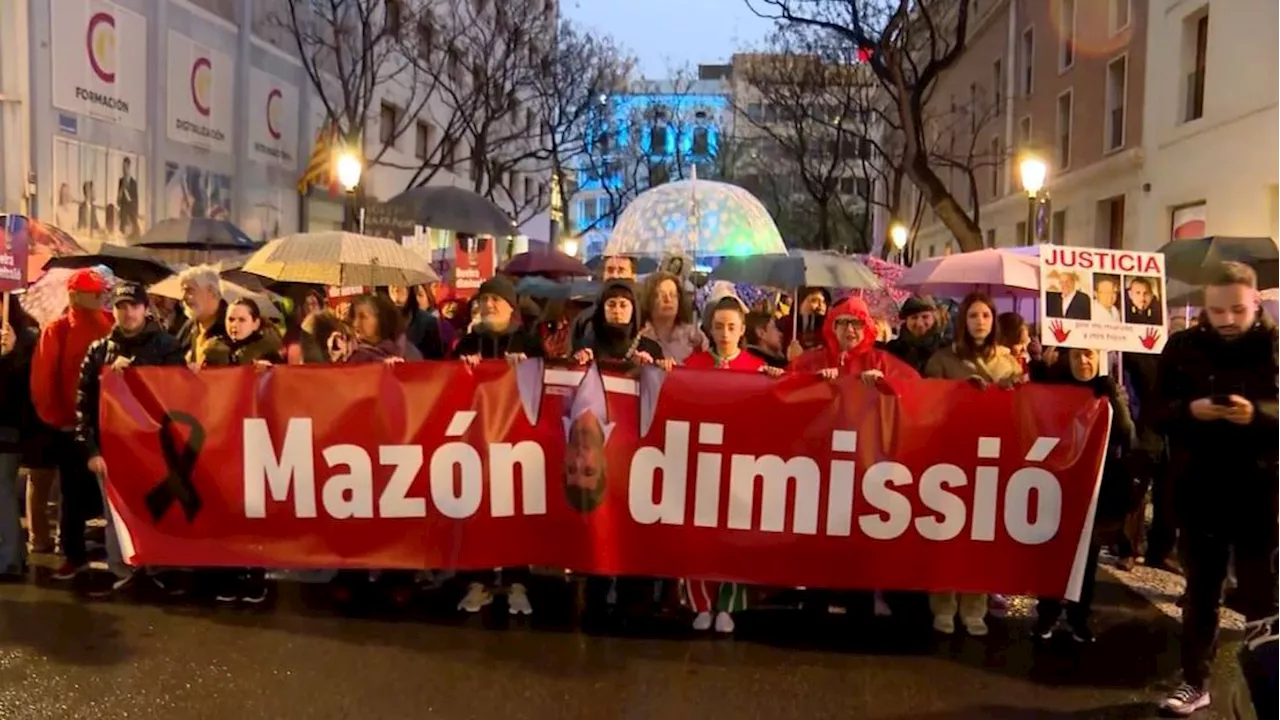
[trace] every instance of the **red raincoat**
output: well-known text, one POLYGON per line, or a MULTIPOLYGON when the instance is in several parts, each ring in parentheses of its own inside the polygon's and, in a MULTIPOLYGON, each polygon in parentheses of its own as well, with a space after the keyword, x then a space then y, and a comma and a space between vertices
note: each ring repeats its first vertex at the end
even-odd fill
POLYGON ((914 368, 887 352, 875 347, 875 324, 867 305, 861 298, 849 297, 828 310, 823 328, 824 346, 807 351, 792 361, 788 367, 790 371, 803 373, 810 372, 815 373, 828 368, 838 368, 841 375, 852 374, 859 375, 866 371, 873 370, 881 372, 888 381, 921 379, 914 368), (835 326, 837 320, 849 317, 860 319, 864 326, 861 343, 857 346, 846 351, 840 351, 835 326))

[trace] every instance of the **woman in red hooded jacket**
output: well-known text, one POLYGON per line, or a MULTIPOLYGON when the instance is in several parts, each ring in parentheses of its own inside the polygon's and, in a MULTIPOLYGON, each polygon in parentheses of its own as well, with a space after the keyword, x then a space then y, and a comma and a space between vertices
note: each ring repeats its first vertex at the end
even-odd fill
POLYGON ((820 347, 807 351, 793 360, 788 369, 800 373, 816 372, 829 379, 852 374, 860 375, 864 382, 872 385, 882 378, 890 382, 920 379, 919 374, 909 365, 887 352, 875 347, 875 324, 867 305, 861 298, 850 297, 833 306, 826 314, 823 330, 824 344, 820 347))

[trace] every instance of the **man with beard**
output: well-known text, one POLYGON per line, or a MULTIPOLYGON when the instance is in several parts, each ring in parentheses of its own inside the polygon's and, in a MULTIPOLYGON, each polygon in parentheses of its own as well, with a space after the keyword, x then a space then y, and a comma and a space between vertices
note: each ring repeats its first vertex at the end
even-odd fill
POLYGON ((124 282, 114 289, 111 296, 115 327, 109 334, 89 347, 80 371, 76 405, 76 439, 88 459, 87 467, 97 478, 107 512, 106 540, 110 570, 118 577, 111 586, 90 591, 92 595, 103 596, 128 584, 136 575, 124 566, 109 506, 105 501, 105 483, 108 476, 108 467, 100 448, 99 410, 102 372, 106 370, 121 371, 132 366, 183 365, 183 351, 178 342, 149 317, 146 292, 141 286, 124 282))
POLYGON ((1187 588, 1181 645, 1184 682, 1161 704, 1164 711, 1186 717, 1210 704, 1209 671, 1215 652, 1223 586, 1233 554, 1238 584, 1236 606, 1250 622, 1274 614, 1276 583, 1271 560, 1277 544, 1277 330, 1261 310, 1255 271, 1241 263, 1225 262, 1205 288, 1204 319, 1199 326, 1173 335, 1164 349, 1158 370, 1161 419, 1168 435, 1176 499, 1180 516, 1187 588))
POLYGON ((220 278, 217 267, 210 265, 188 267, 179 274, 179 281, 183 294, 182 302, 187 311, 188 319, 178 333, 177 339, 185 354, 187 363, 194 368, 203 367, 205 359, 205 349, 217 340, 228 345, 232 342, 225 329, 225 319, 227 304, 222 295, 220 278))
POLYGON ((1128 301, 1125 310, 1125 322, 1151 325, 1163 325, 1164 321, 1160 305, 1153 288, 1153 283, 1150 279, 1142 277, 1135 277, 1130 280, 1127 292, 1128 301))
POLYGON ((497 359, 505 357, 514 361, 543 356, 542 344, 536 336, 521 326, 516 311, 518 304, 515 288, 505 276, 495 276, 481 284, 475 300, 479 313, 478 322, 474 328, 460 339, 452 354, 470 365, 475 365, 482 359, 497 359))
POLYGON ((937 326, 937 309, 929 298, 925 297, 912 296, 905 301, 900 311, 902 330, 897 338, 892 340, 884 346, 887 351, 913 367, 917 372, 922 373, 929 359, 936 350, 946 344, 937 326))

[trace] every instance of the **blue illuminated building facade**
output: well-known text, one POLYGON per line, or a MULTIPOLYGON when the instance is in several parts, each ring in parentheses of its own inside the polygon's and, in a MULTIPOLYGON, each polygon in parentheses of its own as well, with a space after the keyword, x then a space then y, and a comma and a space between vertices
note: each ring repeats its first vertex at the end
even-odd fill
POLYGON ((592 121, 585 143, 585 152, 573 161, 575 189, 568 203, 570 232, 581 239, 584 257, 599 255, 620 212, 635 195, 651 186, 691 177, 696 166, 697 178, 718 178, 724 160, 722 154, 733 131, 728 66, 699 66, 698 80, 638 81, 626 90, 601 99, 600 117, 592 121))

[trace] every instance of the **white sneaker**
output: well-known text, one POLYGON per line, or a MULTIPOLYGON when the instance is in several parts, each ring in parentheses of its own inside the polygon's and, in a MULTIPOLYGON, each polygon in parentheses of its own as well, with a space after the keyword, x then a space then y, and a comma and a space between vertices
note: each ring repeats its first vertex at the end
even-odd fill
POLYGON ((1192 715, 1199 710, 1209 706, 1211 702, 1210 693, 1206 690, 1202 690, 1190 684, 1183 683, 1170 694, 1161 704, 1161 709, 1177 716, 1184 717, 1192 715))
POLYGON ((978 620, 965 622, 965 629, 968 634, 975 637, 980 637, 988 635, 988 628, 984 620, 978 620))
POLYGON ((726 634, 733 633, 735 629, 735 623, 730 613, 722 611, 716 614, 714 626, 716 632, 726 634))
POLYGON ((711 629, 713 621, 711 613, 707 612, 699 612, 696 616, 692 624, 693 629, 697 631, 706 631, 711 629))
POLYGON ((948 635, 954 634, 955 630, 955 622, 954 617, 935 615, 933 622, 933 629, 940 633, 948 635))
POLYGON ((507 593, 508 610, 511 615, 531 615, 533 611, 524 585, 519 583, 513 583, 507 593))
POLYGON ((492 595, 488 589, 483 585, 479 583, 471 583, 466 594, 458 604, 458 609, 469 613, 475 613, 480 611, 484 607, 492 603, 492 595))
POLYGON ((874 606, 874 615, 877 617, 891 617, 893 612, 880 592, 876 591, 873 596, 874 606))

